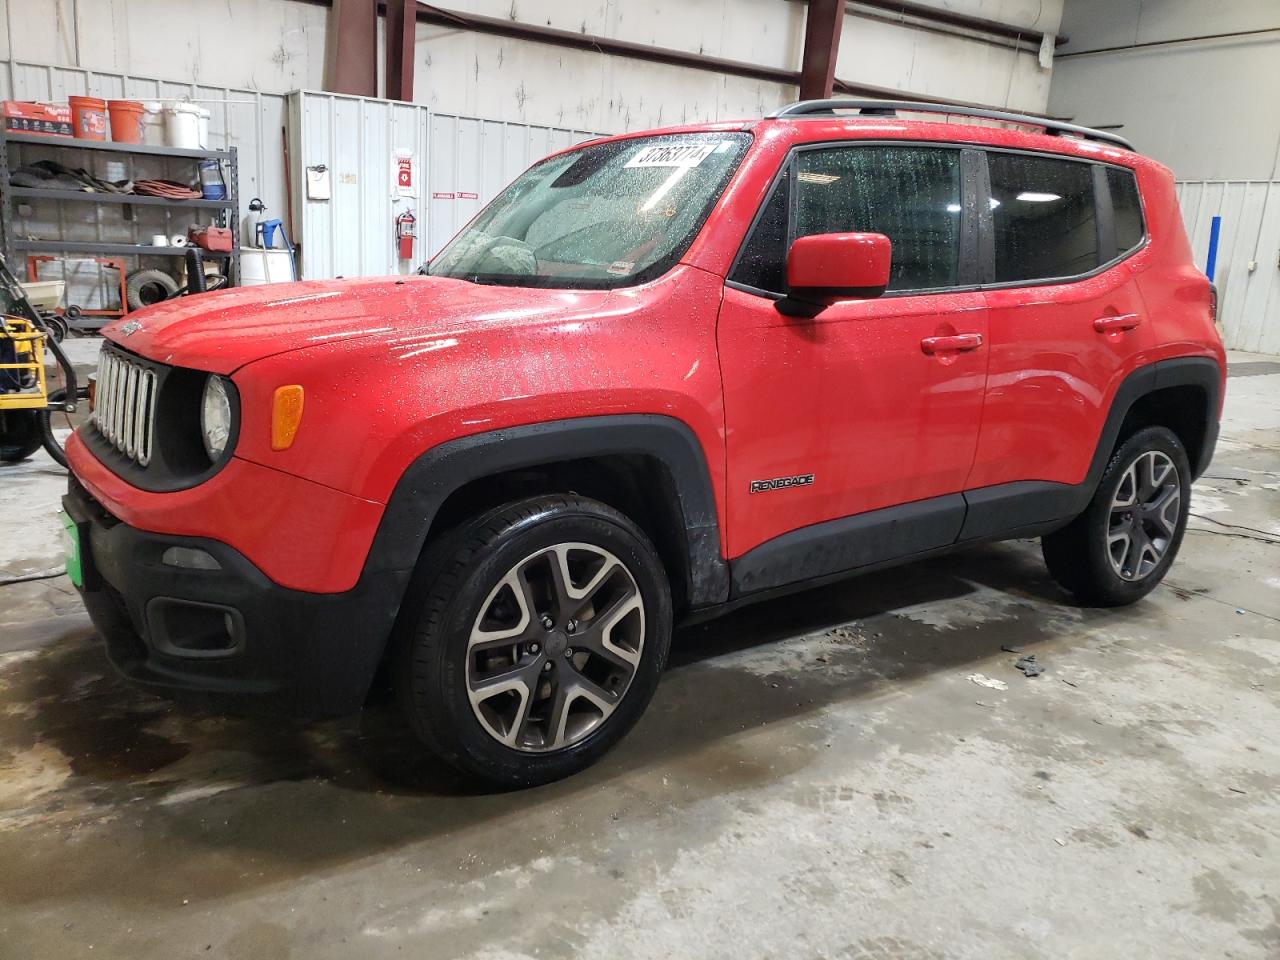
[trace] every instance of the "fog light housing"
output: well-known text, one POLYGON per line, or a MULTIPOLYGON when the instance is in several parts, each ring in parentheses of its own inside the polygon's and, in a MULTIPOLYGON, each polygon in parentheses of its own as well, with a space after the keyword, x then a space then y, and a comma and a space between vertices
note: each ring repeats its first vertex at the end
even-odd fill
POLYGON ((164 551, 161 557, 162 564, 185 569, 202 570, 222 570, 221 566, 217 559, 202 549, 177 546, 171 546, 164 551))

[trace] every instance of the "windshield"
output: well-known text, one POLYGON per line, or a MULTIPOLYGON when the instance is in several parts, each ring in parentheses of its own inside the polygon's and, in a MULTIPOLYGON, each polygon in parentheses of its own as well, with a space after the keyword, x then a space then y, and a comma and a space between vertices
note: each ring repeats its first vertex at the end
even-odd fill
POLYGON ((426 271, 430 275, 519 286, 607 288, 644 282, 665 273, 687 249, 751 141, 745 133, 697 134, 644 137, 589 145, 538 163, 516 180, 432 260, 426 271))

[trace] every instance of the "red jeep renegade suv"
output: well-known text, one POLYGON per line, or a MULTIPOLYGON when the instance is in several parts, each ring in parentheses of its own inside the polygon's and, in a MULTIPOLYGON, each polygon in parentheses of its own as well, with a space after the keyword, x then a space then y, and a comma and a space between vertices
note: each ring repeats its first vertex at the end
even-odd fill
POLYGON ((466 772, 504 784, 530 784, 564 776, 596 760, 638 720, 665 666, 674 623, 858 571, 992 540, 1040 536, 1051 573, 1085 604, 1133 603, 1164 577, 1183 538, 1191 483, 1207 466, 1216 440, 1225 370, 1210 283, 1193 265, 1169 172, 1113 135, 1037 118, 926 105, 824 101, 795 104, 759 121, 699 125, 591 141, 537 163, 483 210, 418 276, 310 282, 232 290, 160 304, 106 329, 93 418, 70 440, 69 567, 116 666, 140 684, 330 715, 359 709, 380 667, 392 676, 411 725, 432 750, 466 772), (901 119, 899 112, 984 116, 1006 126, 901 119))

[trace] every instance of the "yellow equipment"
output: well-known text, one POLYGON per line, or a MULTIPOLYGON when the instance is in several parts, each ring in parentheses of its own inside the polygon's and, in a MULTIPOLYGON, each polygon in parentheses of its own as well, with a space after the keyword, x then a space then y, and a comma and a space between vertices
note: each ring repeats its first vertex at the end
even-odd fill
POLYGON ((44 359, 47 334, 29 320, 11 316, 0 316, 0 411, 17 410, 45 410, 49 404, 44 359))
POLYGON ((72 364, 51 331, 58 329, 57 317, 42 315, 32 303, 25 288, 19 283, 0 255, 0 464, 22 461, 42 445, 57 463, 66 466, 66 458, 50 419, 55 414, 65 417, 75 411, 77 401, 83 397, 72 364), (47 383, 45 361, 47 351, 60 369, 64 387, 50 391, 47 383))

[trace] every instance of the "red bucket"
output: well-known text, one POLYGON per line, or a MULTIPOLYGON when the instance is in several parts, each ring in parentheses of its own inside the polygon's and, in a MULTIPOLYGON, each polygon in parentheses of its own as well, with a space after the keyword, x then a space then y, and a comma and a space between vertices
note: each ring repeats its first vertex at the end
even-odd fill
POLYGON ((75 136, 82 139, 105 140, 107 129, 106 100, 91 97, 71 96, 69 102, 73 116, 75 136))
POLYGON ((127 100, 109 100, 107 106, 110 118, 111 138, 114 142, 129 143, 143 143, 143 128, 144 110, 142 102, 127 100))

